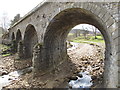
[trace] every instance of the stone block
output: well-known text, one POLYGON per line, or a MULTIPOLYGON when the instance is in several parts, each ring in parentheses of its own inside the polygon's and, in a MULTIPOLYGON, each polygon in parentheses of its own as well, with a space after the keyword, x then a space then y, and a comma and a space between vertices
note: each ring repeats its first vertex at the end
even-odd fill
POLYGON ((112 33, 112 38, 115 39, 119 37, 119 30, 117 29, 113 32, 112 33))
POLYGON ((89 7, 89 3, 88 2, 84 3, 84 4, 83 8, 86 9, 89 7))
POLYGON ((97 5, 93 4, 93 8, 92 6, 91 11, 93 13, 96 11, 97 7, 97 5))
POLYGON ((101 18, 104 18, 102 17, 106 14, 107 10, 106 9, 102 9, 98 16, 101 18))
POLYGON ((107 21, 106 23, 107 27, 109 27, 114 23, 115 23, 113 18, 110 17, 107 21))
POLYGON ((111 16, 109 12, 108 12, 103 16, 102 20, 105 22, 107 22, 107 21, 111 16))
POLYGON ((101 9, 98 5, 96 9, 94 12, 96 15, 99 15, 100 11, 101 13, 101 9))

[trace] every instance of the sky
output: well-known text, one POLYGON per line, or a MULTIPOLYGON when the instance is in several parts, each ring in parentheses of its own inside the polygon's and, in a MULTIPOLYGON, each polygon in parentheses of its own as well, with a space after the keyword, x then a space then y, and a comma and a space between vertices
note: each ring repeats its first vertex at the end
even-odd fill
MULTIPOLYGON (((45 0, 1 0, 0 3, 0 26, 3 26, 3 17, 6 17, 6 22, 9 22, 8 24, 9 24, 11 19, 12 21, 16 15, 19 14, 20 14, 21 18, 22 17, 30 11, 40 3, 45 0)), ((83 25, 79 25, 73 28, 76 29, 82 29, 84 25, 84 27, 89 27, 91 26, 87 25, 81 24, 83 25)))
POLYGON ((1 0, 0 3, 0 26, 2 21, 3 21, 3 17, 6 16, 8 21, 13 19, 15 15, 16 16, 18 14, 22 15, 21 16, 21 17, 28 13, 30 11, 35 7, 41 2, 44 0, 1 0))
MULTIPOLYGON (((71 29, 83 29, 91 31, 93 31, 93 28, 95 31, 95 27, 93 25, 85 24, 81 24, 77 25, 71 29)), ((99 30, 97 29, 96 29, 97 31, 99 30)))

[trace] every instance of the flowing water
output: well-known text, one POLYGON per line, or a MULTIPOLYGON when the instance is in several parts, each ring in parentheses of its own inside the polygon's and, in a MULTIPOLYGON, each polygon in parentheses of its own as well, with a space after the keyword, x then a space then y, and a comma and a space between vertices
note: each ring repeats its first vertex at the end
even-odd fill
POLYGON ((70 87, 75 88, 89 88, 94 84, 90 81, 92 81, 91 76, 90 77, 89 72, 85 71, 86 72, 80 72, 79 74, 83 75, 81 76, 83 77, 79 77, 77 76, 78 79, 76 80, 70 80, 69 85, 70 87))
POLYGON ((12 72, 7 75, 0 76, 0 90, 4 87, 11 84, 12 82, 19 79, 19 75, 20 76, 28 72, 31 72, 32 71, 32 67, 27 68, 25 69, 12 72))

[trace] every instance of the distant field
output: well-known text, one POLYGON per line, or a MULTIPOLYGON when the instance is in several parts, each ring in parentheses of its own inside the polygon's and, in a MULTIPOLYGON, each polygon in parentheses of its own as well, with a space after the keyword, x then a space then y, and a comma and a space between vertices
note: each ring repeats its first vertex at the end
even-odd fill
POLYGON ((96 40, 94 36, 88 36, 86 40, 83 36, 79 36, 81 37, 77 37, 69 41, 80 43, 87 43, 91 42, 104 43, 104 40, 102 36, 97 36, 97 38, 96 40))

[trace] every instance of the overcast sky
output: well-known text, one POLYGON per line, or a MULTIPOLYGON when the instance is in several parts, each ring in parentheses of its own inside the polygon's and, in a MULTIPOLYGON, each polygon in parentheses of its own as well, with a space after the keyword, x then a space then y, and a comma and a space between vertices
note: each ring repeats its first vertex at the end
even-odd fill
POLYGON ((22 16, 28 12, 36 6, 42 1, 44 0, 1 0, 0 3, 0 17, 5 13, 7 13, 9 18, 12 19, 16 14, 20 13, 21 15, 22 16))
POLYGON ((42 1, 44 0, 1 0, 0 3, 0 25, 2 21, 2 17, 6 15, 8 18, 8 20, 12 20, 16 14, 21 14, 19 15, 24 16, 26 14, 35 7, 42 1))
MULTIPOLYGON (((45 0, 1 0, 0 3, 0 27, 3 19, 3 15, 4 17, 6 14, 7 18, 7 21, 13 20, 14 16, 16 16, 16 14, 20 14, 21 16, 22 17, 30 11, 40 3, 45 0)), ((74 29, 78 28, 77 29, 79 28, 82 29, 83 27, 82 25, 81 25, 74 27, 74 29)), ((84 26, 89 27, 91 27, 89 25, 85 25, 83 26, 86 27, 84 26)))

